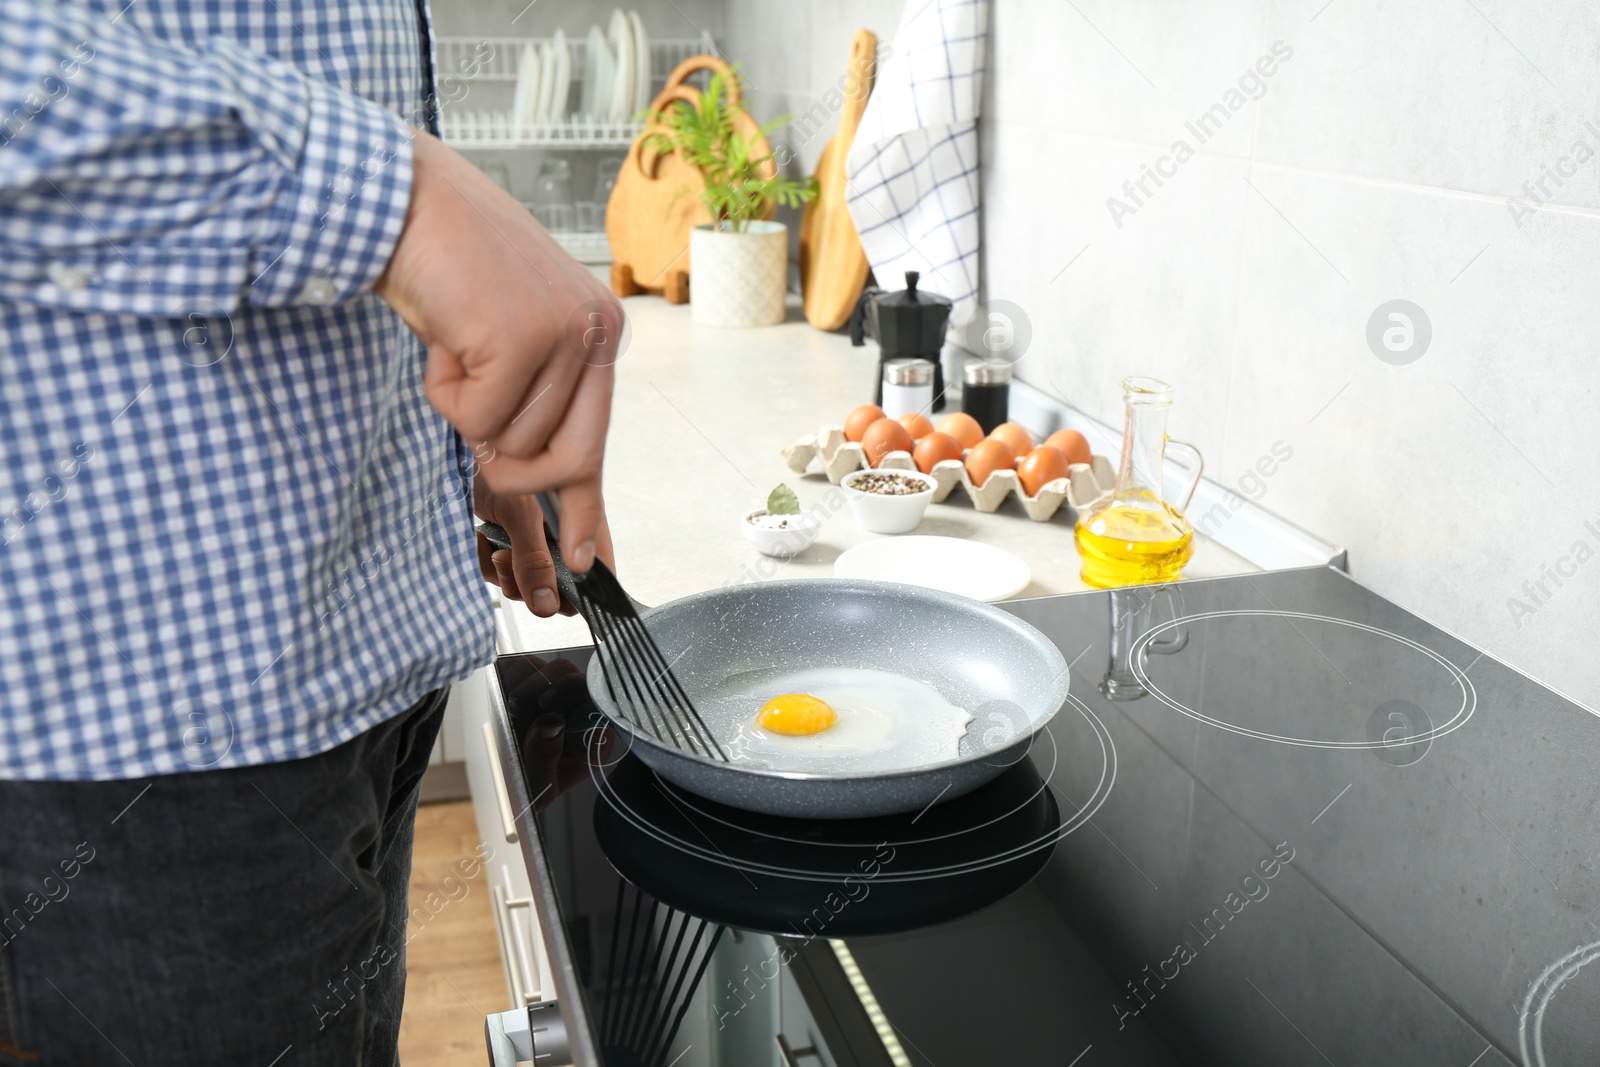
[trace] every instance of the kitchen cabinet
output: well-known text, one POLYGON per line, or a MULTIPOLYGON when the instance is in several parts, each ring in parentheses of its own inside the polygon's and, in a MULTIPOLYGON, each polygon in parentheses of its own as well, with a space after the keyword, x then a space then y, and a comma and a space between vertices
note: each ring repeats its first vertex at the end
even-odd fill
POLYGON ((469 692, 460 686, 455 686, 448 699, 441 728, 430 755, 429 764, 435 766, 446 764, 460 763, 464 760, 466 751, 465 720, 466 711, 465 702, 470 699, 469 692))
MULTIPOLYGON (((478 833, 487 855, 484 861, 484 883, 490 896, 507 988, 506 1007, 537 1003, 546 998, 552 988, 549 959, 537 914, 531 905, 532 888, 515 827, 516 818, 502 770, 501 742, 492 723, 485 669, 453 687, 451 708, 458 715, 456 744, 464 765, 478 833)), ((504 623, 505 603, 496 598, 497 644, 505 650, 508 632, 504 623)))

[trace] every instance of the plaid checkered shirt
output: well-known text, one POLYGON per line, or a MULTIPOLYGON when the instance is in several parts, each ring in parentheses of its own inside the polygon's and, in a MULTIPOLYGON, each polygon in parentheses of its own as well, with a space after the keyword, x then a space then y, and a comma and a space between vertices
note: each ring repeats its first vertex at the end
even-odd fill
POLYGON ((492 656, 491 607, 474 560, 467 448, 423 397, 424 347, 372 290, 400 234, 411 194, 411 127, 426 125, 431 72, 426 16, 418 0, 95 0, 77 3, 0 0, 0 616, 0 779, 113 779, 288 760, 327 750, 414 704, 425 692, 460 678, 492 656))

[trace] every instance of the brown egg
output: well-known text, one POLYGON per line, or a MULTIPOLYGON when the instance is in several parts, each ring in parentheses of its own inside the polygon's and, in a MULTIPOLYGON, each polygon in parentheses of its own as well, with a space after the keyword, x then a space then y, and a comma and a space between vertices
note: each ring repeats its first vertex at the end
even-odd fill
POLYGON ((885 412, 876 405, 869 404, 860 406, 852 410, 845 420, 844 427, 845 436, 848 441, 859 442, 863 440, 866 430, 875 422, 886 417, 885 412))
POLYGON ((919 440, 928 434, 935 432, 933 424, 926 416, 920 413, 912 413, 900 416, 899 421, 907 430, 914 441, 919 440))
POLYGON ((916 442, 913 457, 918 469, 925 473, 931 473, 933 468, 937 463, 947 460, 961 460, 963 453, 960 443, 948 434, 935 431, 929 433, 916 442))
POLYGON ((1028 455, 1034 447, 1033 439, 1026 429, 1015 423, 1008 422, 998 425, 988 437, 1005 443, 1016 457, 1022 457, 1028 455))
POLYGON ((937 430, 954 438, 965 448, 972 448, 984 439, 982 428, 975 418, 965 413, 954 413, 945 417, 938 425, 937 430))
POLYGON ((1089 444, 1082 434, 1073 430, 1063 429, 1053 433, 1046 439, 1045 444, 1055 448, 1062 453, 1068 464, 1089 464, 1091 460, 1091 452, 1089 444))
POLYGON ((1015 457, 1011 451, 1003 442, 991 438, 980 442, 967 453, 965 465, 969 477, 975 486, 982 487, 996 470, 1010 470, 1015 468, 1015 457))
POLYGON ((861 444, 870 464, 875 467, 880 466, 885 456, 892 451, 911 451, 913 444, 909 432, 898 421, 884 417, 872 423, 866 430, 861 440, 861 444))
POLYGON ((1046 444, 1033 449, 1019 464, 1017 468, 1019 479, 1028 497, 1037 496, 1041 488, 1051 481, 1068 476, 1068 466, 1060 451, 1053 446, 1046 444))

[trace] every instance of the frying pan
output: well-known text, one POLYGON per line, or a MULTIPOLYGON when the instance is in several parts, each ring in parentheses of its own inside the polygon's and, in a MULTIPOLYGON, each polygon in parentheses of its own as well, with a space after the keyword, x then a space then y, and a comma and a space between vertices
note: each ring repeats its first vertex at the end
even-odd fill
POLYGON ((1058 648, 1038 629, 996 607, 948 593, 894 583, 820 577, 744 584, 705 591, 652 608, 640 607, 641 617, 715 738, 726 742, 757 711, 711 696, 736 675, 834 667, 876 669, 930 684, 947 700, 974 715, 954 759, 912 769, 872 774, 827 774, 776 770, 708 759, 636 728, 612 699, 597 656, 590 661, 586 680, 591 699, 620 733, 623 745, 663 778, 691 792, 744 810, 802 818, 854 818, 916 811, 962 795, 993 779, 1025 756, 1036 734, 1053 718, 1068 696, 1068 667, 1058 648))

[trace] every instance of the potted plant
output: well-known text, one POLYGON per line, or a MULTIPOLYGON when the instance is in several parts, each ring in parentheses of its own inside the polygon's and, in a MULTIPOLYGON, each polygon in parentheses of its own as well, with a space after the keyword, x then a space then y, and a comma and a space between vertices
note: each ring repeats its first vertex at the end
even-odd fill
POLYGON ((732 69, 714 71, 696 101, 681 99, 649 115, 648 146, 663 153, 676 151, 701 174, 705 184, 699 196, 712 222, 694 227, 690 236, 692 318, 698 323, 723 327, 747 327, 780 324, 786 316, 788 249, 787 228, 770 218, 778 204, 796 208, 816 195, 815 182, 781 178, 766 135, 788 122, 787 115, 758 126, 743 108, 739 73, 732 69))

